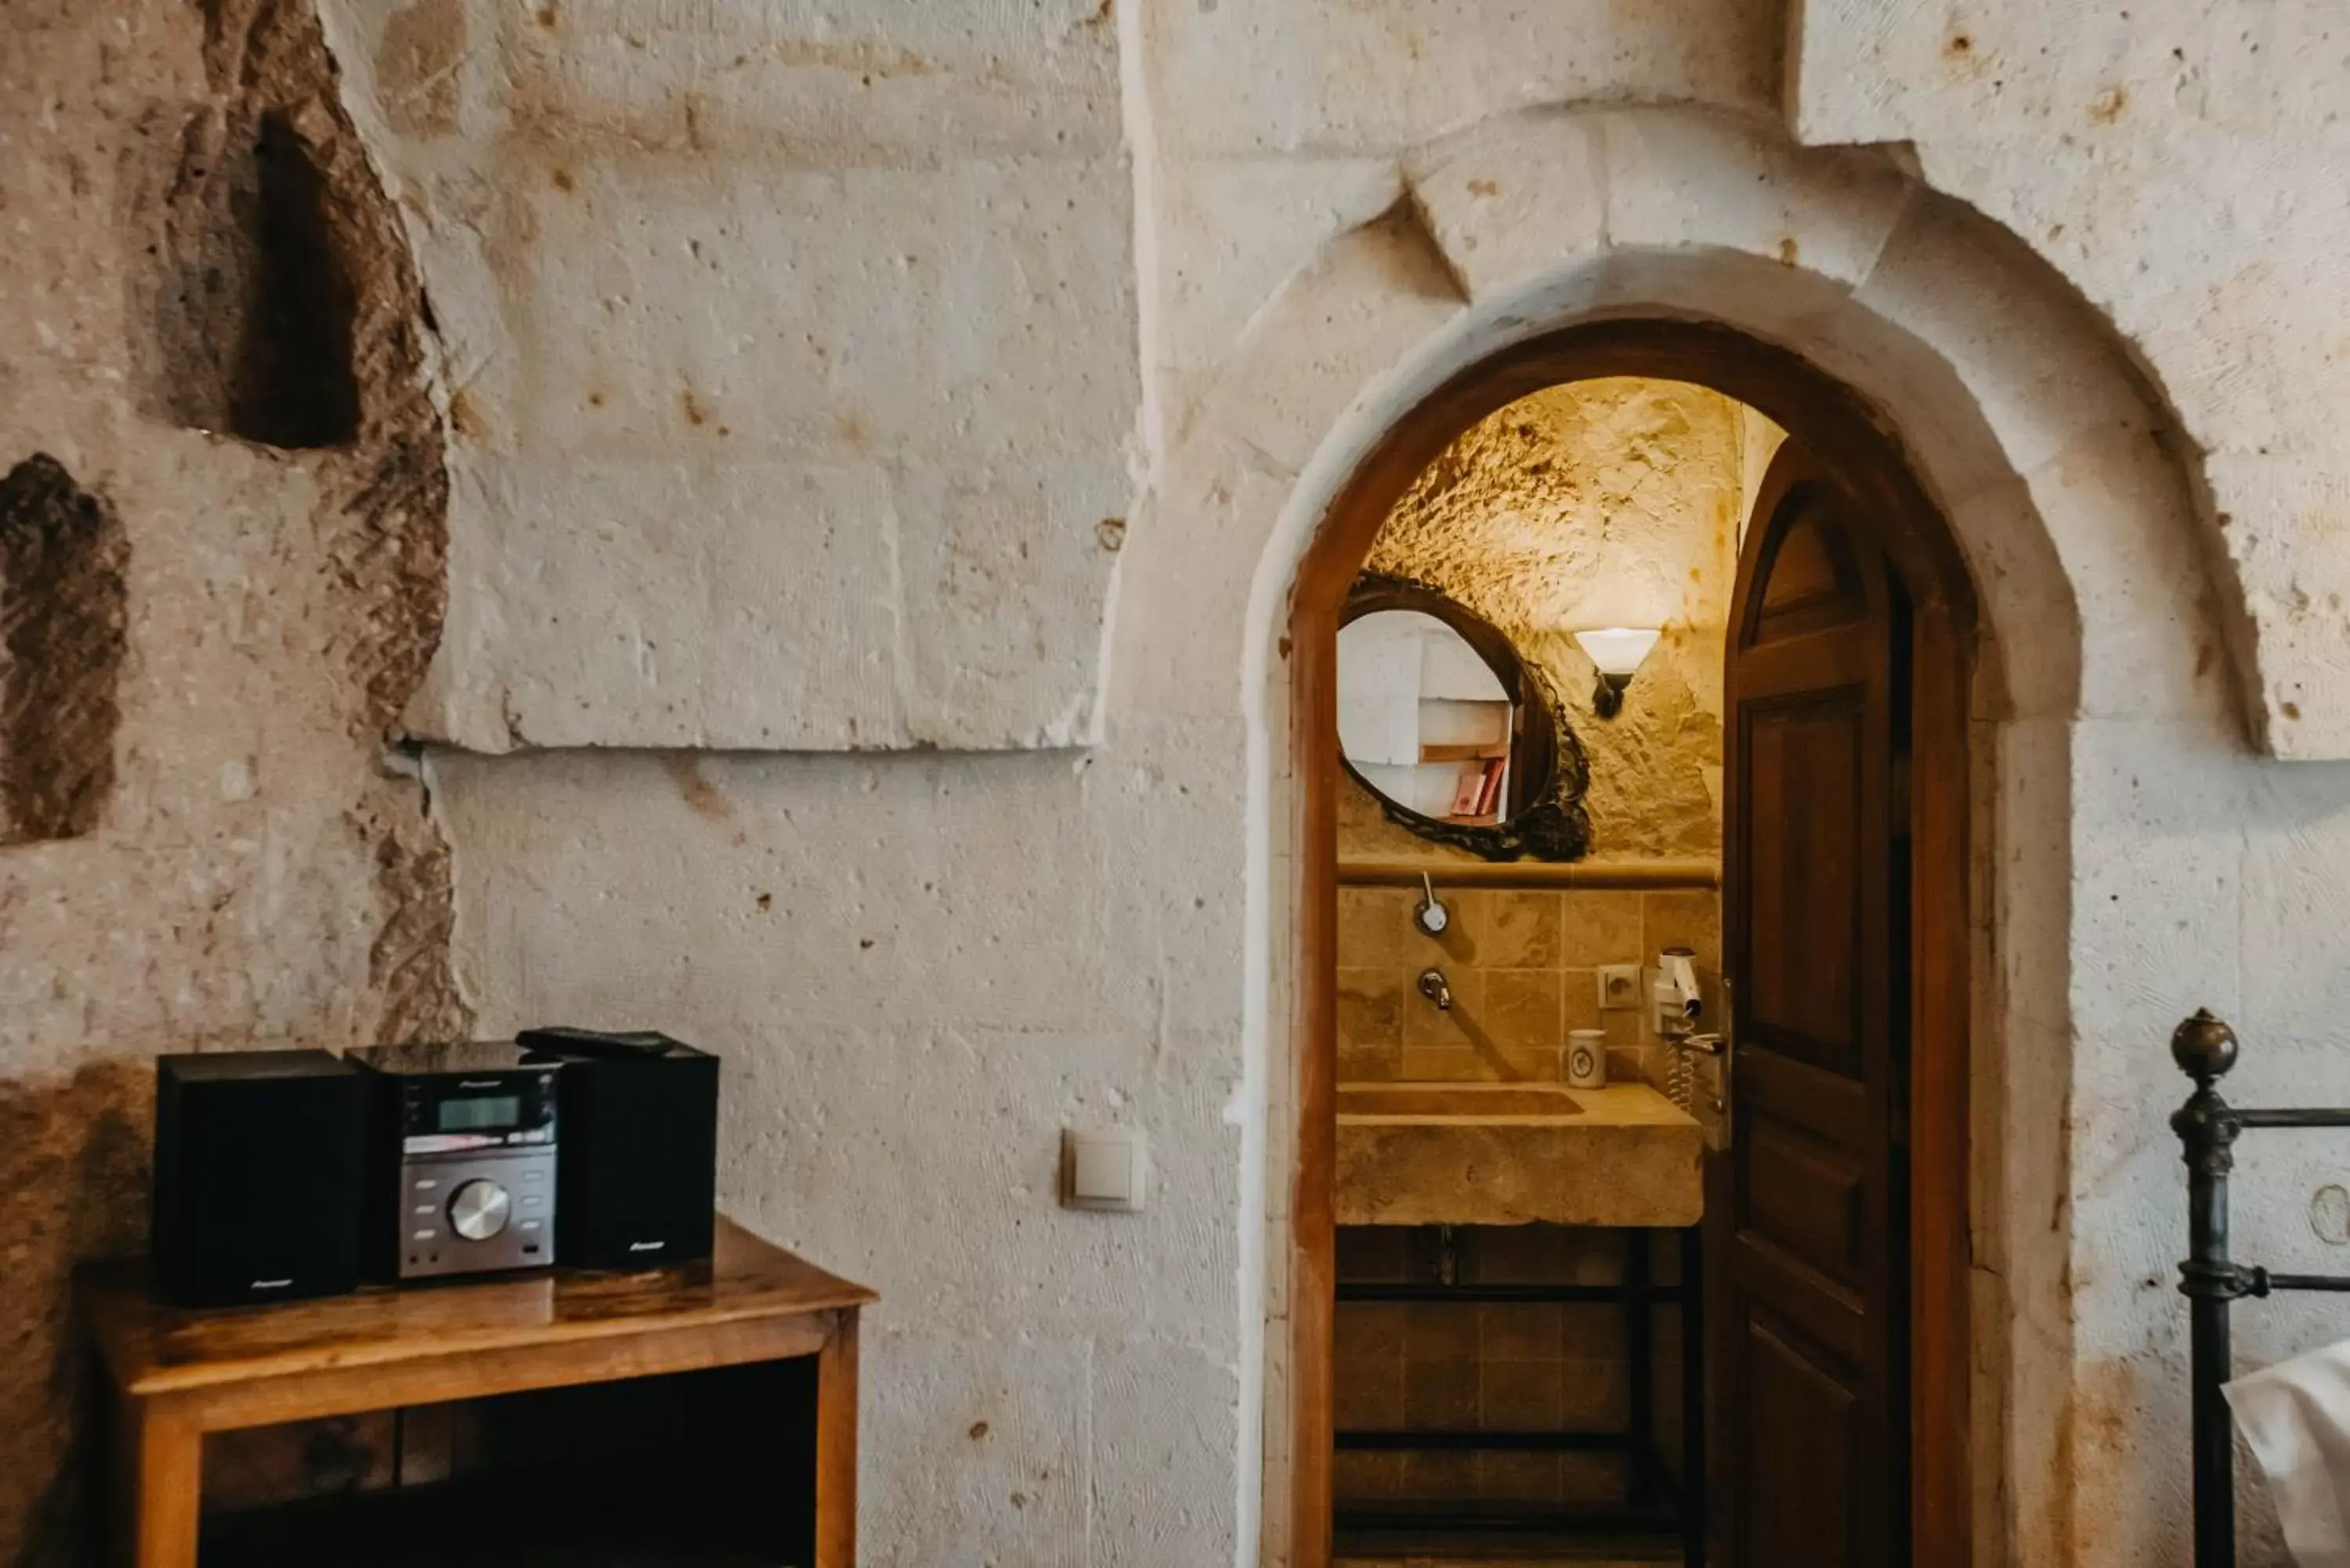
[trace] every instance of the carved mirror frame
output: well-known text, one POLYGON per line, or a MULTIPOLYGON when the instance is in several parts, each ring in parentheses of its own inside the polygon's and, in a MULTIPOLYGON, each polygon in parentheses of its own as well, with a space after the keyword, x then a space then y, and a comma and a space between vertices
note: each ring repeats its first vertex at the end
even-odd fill
POLYGON ((1431 585, 1368 572, 1357 576, 1338 618, 1339 628, 1365 616, 1384 611, 1416 611, 1438 620, 1457 633, 1492 670, 1513 704, 1510 797, 1500 820, 1490 826, 1452 822, 1423 815, 1392 800, 1369 783, 1340 751, 1340 762, 1347 776, 1377 802, 1387 819, 1424 839, 1470 852, 1488 861, 1537 860, 1565 862, 1584 858, 1590 851, 1590 823, 1583 802, 1589 784, 1589 762, 1578 737, 1565 721, 1564 706, 1543 670, 1522 658, 1504 633, 1431 585))

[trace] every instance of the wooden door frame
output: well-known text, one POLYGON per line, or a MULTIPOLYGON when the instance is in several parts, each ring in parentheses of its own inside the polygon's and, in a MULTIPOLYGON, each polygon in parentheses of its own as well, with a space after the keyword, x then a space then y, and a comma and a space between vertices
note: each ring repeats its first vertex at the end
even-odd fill
POLYGON ((1788 351, 1724 326, 1636 318, 1573 327, 1507 348, 1451 379, 1386 432, 1337 491, 1296 570, 1283 646, 1290 669, 1290 736, 1297 814, 1294 1040, 1296 1121, 1291 1197, 1289 1523, 1291 1568, 1329 1568, 1331 1558, 1336 1055, 1336 626, 1349 589, 1391 508, 1427 465, 1477 421, 1520 398, 1560 383, 1625 375, 1698 383, 1755 407, 1811 450, 1883 532, 1885 553, 1913 602, 1915 652, 1911 811, 1915 862, 1911 1043, 1910 1304, 1911 1533, 1916 1568, 1963 1568, 1971 1562, 1973 1525, 1970 1264, 1970 751, 1968 721, 1977 619, 1975 595, 1952 529, 1920 485, 1889 424, 1850 389, 1788 351))

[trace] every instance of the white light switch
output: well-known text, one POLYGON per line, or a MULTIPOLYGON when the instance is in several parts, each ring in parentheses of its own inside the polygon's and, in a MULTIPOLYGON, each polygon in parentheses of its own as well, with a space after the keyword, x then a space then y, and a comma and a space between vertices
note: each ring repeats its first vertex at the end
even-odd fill
POLYGON ((1071 1128, 1064 1134, 1064 1189, 1068 1208, 1110 1211, 1139 1211, 1145 1207, 1148 1183, 1148 1157, 1144 1134, 1136 1128, 1081 1132, 1071 1128))

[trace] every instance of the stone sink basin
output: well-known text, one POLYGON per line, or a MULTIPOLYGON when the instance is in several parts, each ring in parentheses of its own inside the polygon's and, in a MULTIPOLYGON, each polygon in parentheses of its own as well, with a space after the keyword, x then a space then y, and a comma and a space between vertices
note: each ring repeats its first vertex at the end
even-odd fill
POLYGON ((1538 1221, 1586 1226, 1679 1227, 1696 1224, 1702 1214, 1701 1133, 1698 1123, 1652 1087, 1620 1084, 1596 1090, 1537 1084, 1367 1083, 1339 1085, 1336 1142, 1336 1218, 1339 1225, 1519 1224, 1538 1221))

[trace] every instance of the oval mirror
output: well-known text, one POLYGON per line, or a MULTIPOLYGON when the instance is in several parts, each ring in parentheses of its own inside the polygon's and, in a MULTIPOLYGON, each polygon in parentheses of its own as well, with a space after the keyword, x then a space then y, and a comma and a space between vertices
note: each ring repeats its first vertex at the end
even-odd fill
POLYGON ((1367 576, 1357 585, 1337 634, 1337 731, 1342 759, 1351 775, 1378 799, 1388 818, 1421 836, 1493 858, 1576 858, 1587 849, 1580 749, 1562 732, 1553 701, 1537 677, 1497 628, 1430 588, 1367 576))

